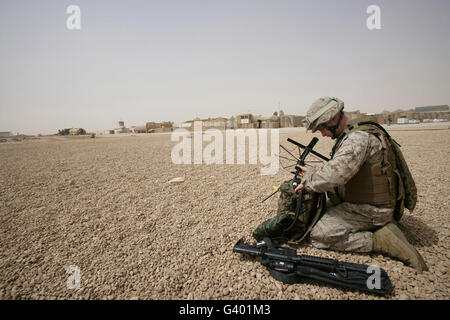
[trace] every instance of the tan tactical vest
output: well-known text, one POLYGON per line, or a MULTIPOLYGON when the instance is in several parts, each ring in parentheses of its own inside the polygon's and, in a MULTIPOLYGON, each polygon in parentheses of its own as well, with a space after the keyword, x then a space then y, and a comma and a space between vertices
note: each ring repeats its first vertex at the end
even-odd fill
POLYGON ((333 149, 333 153, 339 149, 345 136, 356 131, 363 131, 377 136, 386 148, 384 148, 383 158, 380 163, 372 164, 364 163, 361 168, 355 176, 351 178, 345 186, 338 187, 337 191, 340 199, 346 202, 375 205, 373 206, 388 208, 395 208, 397 203, 403 194, 400 174, 397 168, 395 155, 392 150, 390 141, 381 128, 369 124, 363 125, 349 122, 348 127, 340 137, 333 149))

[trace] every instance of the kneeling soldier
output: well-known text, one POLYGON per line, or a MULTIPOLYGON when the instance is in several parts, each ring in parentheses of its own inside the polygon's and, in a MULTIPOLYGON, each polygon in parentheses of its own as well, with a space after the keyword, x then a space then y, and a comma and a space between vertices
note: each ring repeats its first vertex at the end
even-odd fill
POLYGON ((424 260, 418 252, 407 240, 395 223, 395 218, 400 218, 404 208, 405 189, 409 188, 403 182, 391 144, 393 140, 387 139, 385 131, 373 125, 359 125, 351 123, 343 111, 344 102, 336 98, 325 97, 315 101, 309 109, 304 121, 305 127, 313 132, 319 130, 324 137, 329 137, 337 140, 332 152, 332 159, 321 167, 302 167, 302 183, 295 189, 296 193, 303 188, 310 192, 322 193, 327 192, 333 205, 327 207, 326 212, 313 228, 310 235, 312 246, 342 251, 365 252, 379 252, 398 259, 421 272, 428 269, 424 260))

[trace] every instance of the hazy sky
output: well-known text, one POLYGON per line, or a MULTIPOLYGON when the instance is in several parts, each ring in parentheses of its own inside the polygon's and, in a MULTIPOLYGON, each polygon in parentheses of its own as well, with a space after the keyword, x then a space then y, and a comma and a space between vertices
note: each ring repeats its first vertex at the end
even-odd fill
POLYGON ((82 127, 90 131, 116 128, 119 120, 124 120, 126 126, 143 125, 149 121, 176 121, 222 116, 228 117, 249 111, 256 114, 271 115, 280 106, 285 113, 303 115, 314 100, 322 96, 336 96, 344 101, 348 111, 376 112, 427 105, 450 104, 450 1, 383 0, 277 1, 254 0, 106 1, 97 0, 11 1, 0 0, 0 130, 32 134, 53 133, 62 128, 82 127), (68 30, 66 8, 73 3, 81 8, 81 30, 68 30), (366 25, 368 6, 373 4, 381 7, 381 30, 369 30, 366 25))

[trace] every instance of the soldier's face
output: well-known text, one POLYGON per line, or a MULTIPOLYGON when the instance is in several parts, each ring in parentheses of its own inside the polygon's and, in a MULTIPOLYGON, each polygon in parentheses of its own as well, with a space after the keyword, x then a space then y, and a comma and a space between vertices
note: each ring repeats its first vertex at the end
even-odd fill
MULTIPOLYGON (((323 137, 328 137, 333 138, 333 133, 329 130, 325 128, 328 127, 332 127, 336 125, 339 120, 339 114, 329 121, 324 124, 326 126, 321 125, 317 126, 317 131, 318 129, 321 133, 323 137)), ((339 132, 339 129, 338 130, 339 132)))
POLYGON ((331 137, 334 135, 331 132, 320 125, 317 128, 321 133, 323 137, 331 137))

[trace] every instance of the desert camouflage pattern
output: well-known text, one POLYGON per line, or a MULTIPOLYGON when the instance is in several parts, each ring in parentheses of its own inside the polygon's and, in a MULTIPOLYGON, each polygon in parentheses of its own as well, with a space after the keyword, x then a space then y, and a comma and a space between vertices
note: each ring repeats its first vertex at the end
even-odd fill
POLYGON ((295 213, 295 207, 297 202, 298 196, 295 192, 293 186, 292 181, 285 181, 284 183, 280 185, 280 196, 278 200, 278 209, 277 214, 280 215, 290 213, 295 213))
MULTIPOLYGON (((413 211, 416 205, 417 201, 417 189, 413 177, 399 146, 396 142, 392 143, 393 148, 397 161, 397 166, 399 169, 401 175, 403 186, 402 190, 404 193, 404 201, 400 204, 408 209, 408 210, 413 211)), ((403 209, 401 206, 395 213, 397 222, 400 219, 403 213, 403 209)))
POLYGON ((321 193, 333 190, 336 187, 345 185, 359 170, 366 161, 370 164, 380 163, 383 159, 383 146, 381 141, 374 135, 361 131, 354 131, 344 138, 340 147, 335 154, 333 158, 322 167, 309 168, 302 181, 306 190, 313 192, 321 193))
POLYGON ((384 225, 393 220, 393 209, 389 208, 380 208, 365 204, 356 204, 344 202, 335 206, 327 207, 327 210, 323 217, 319 220, 310 233, 311 244, 316 248, 329 249, 341 251, 364 252, 371 252, 373 249, 373 238, 372 231, 376 228, 384 225))
MULTIPOLYGON (((372 251, 372 231, 377 227, 392 221, 394 208, 382 208, 366 204, 357 204, 344 202, 339 204, 328 206, 325 214, 317 223, 310 233, 311 243, 318 248, 325 248, 342 251, 368 252, 372 251)), ((336 187, 345 185, 359 170, 365 162, 371 164, 380 163, 383 159, 383 143, 374 135, 361 131, 354 131, 344 138, 341 145, 331 160, 322 167, 314 168, 309 168, 302 181, 307 191, 320 193, 331 191, 336 187)))
MULTIPOLYGON (((278 208, 277 213, 278 215, 287 214, 295 214, 297 204, 299 196, 299 193, 296 193, 293 184, 292 180, 289 180, 280 185, 280 197, 278 200, 278 208)), ((302 217, 308 214, 313 211, 313 207, 317 204, 317 195, 310 193, 306 192, 303 196, 302 203, 302 207, 299 216, 302 217)))
POLYGON ((295 214, 284 214, 278 215, 275 217, 267 220, 260 224, 254 231, 252 235, 258 241, 264 240, 264 237, 268 237, 275 240, 283 240, 285 241, 297 234, 304 232, 305 226, 298 221, 295 224, 287 233, 286 230, 292 223, 294 220, 295 214))
POLYGON ((325 123, 329 121, 335 117, 338 113, 344 109, 344 102, 337 98, 331 97, 322 97, 317 100, 312 104, 308 110, 305 118, 303 121, 303 125, 307 130, 311 130, 314 133, 317 129, 318 125, 325 123))
POLYGON ((280 185, 280 196, 278 202, 277 216, 263 222, 257 227, 253 233, 253 237, 258 241, 260 241, 265 237, 269 237, 273 239, 288 241, 293 240, 304 239, 305 233, 310 230, 310 226, 317 221, 316 216, 321 213, 322 206, 319 206, 319 203, 322 199, 319 194, 304 192, 302 200, 302 206, 298 216, 298 219, 289 231, 285 230, 291 225, 294 220, 299 194, 295 193, 292 180, 289 180, 280 185))

